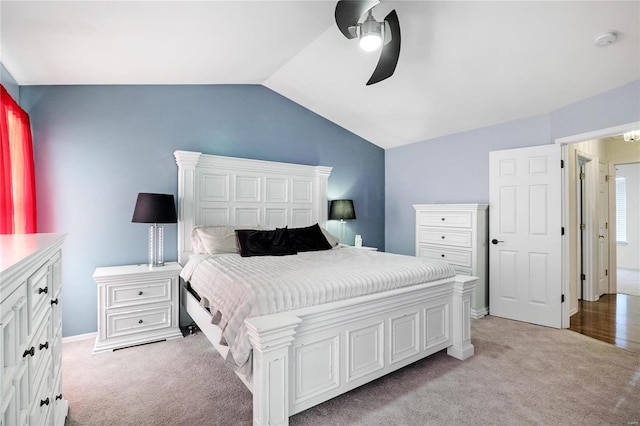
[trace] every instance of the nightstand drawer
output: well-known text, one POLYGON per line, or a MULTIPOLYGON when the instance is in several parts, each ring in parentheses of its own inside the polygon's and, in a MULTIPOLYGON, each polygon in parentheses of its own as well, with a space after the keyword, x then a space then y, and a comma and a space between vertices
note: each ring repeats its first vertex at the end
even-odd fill
POLYGON ((471 230, 465 231, 452 231, 447 229, 425 228, 419 228, 419 242, 422 243, 437 244, 447 246, 453 246, 458 247, 471 248, 472 244, 472 234, 471 230))
POLYGON ((425 226, 454 227, 457 228, 471 228, 472 224, 472 213, 468 211, 423 211, 418 213, 418 226, 425 226))
POLYGON ((172 309, 171 305, 167 305, 149 309, 133 311, 113 313, 107 313, 107 338, 112 338, 117 337, 154 330, 171 327, 172 309))
POLYGON ((172 278, 165 278, 151 281, 133 281, 123 285, 107 285, 107 309, 151 303, 163 302, 167 302, 171 300, 172 278))
POLYGON ((436 260, 444 261, 451 264, 466 267, 472 267, 472 251, 454 250, 442 249, 437 247, 429 246, 420 246, 418 256, 436 260))

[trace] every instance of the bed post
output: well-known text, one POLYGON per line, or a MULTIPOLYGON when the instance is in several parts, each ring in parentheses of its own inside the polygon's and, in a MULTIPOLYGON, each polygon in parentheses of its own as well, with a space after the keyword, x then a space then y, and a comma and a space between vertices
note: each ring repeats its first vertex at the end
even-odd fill
POLYGON ((290 380, 289 373, 291 369, 289 350, 296 328, 302 321, 299 317, 284 313, 279 314, 250 318, 245 321, 250 341, 253 347, 253 424, 257 426, 276 425, 288 425, 290 392, 290 380))
POLYGON ((471 343, 470 316, 470 312, 471 296, 475 288, 477 277, 456 275, 453 289, 453 304, 452 308, 453 312, 452 329, 453 345, 447 348, 447 353, 451 356, 458 359, 464 360, 474 355, 474 347, 471 343))
POLYGON ((195 170, 202 153, 176 150, 174 154, 178 168, 178 227, 177 231, 178 261, 180 264, 184 265, 188 259, 188 255, 192 250, 190 236, 191 230, 195 226, 194 195, 196 184, 195 170))
POLYGON ((317 166, 316 169, 317 186, 316 199, 314 202, 317 207, 317 221, 321 226, 325 228, 327 227, 328 213, 328 179, 331 173, 332 169, 331 167, 317 166))

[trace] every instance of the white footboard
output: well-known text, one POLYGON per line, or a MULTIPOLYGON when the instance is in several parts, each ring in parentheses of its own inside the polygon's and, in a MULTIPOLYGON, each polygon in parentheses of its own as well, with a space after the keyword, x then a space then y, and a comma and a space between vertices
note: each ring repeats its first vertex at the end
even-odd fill
POLYGON ((474 349, 470 339, 470 303, 476 277, 458 276, 453 280, 445 280, 279 314, 246 319, 253 350, 253 405, 255 425, 285 425, 290 416, 364 384, 445 348, 450 356, 463 360, 473 355, 474 349))

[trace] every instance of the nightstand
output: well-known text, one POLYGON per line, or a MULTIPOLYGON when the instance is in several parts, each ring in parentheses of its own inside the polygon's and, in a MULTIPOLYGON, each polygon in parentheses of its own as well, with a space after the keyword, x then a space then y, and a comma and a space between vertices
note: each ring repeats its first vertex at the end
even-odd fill
POLYGON ((168 262, 165 266, 152 268, 147 265, 132 265, 96 268, 93 277, 98 287, 98 299, 97 303, 98 317, 98 333, 93 353, 97 353, 140 344, 183 337, 179 327, 179 274, 182 266, 175 262, 168 262))

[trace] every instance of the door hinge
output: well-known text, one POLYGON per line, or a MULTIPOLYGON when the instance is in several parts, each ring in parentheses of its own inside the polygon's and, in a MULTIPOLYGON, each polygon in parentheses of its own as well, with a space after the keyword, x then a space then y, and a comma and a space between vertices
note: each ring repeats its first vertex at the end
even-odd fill
POLYGON ((561 235, 565 235, 565 228, 563 227, 561 227, 561 235))
POLYGON ((582 180, 586 179, 585 178, 585 174, 584 173, 580 173, 579 175, 579 179, 582 180))
POLYGON ((580 229, 583 230, 587 229, 586 228, 586 225, 583 223, 580 224, 580 229))
POLYGON ((608 276, 608 269, 605 269, 605 276, 608 276))
POLYGON ((608 222, 605 222, 605 229, 608 229, 608 222))
POLYGON ((561 303, 564 303, 565 301, 565 296, 563 293, 561 296, 561 303))
POLYGON ((564 168, 564 160, 561 159, 560 164, 561 162, 561 168, 564 168))
POLYGON ((586 280, 586 276, 585 274, 581 274, 580 277, 580 278, 582 281, 586 280))

